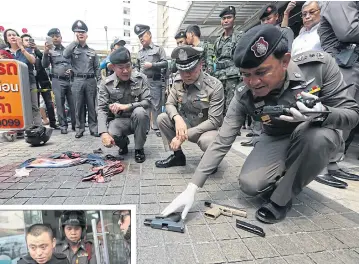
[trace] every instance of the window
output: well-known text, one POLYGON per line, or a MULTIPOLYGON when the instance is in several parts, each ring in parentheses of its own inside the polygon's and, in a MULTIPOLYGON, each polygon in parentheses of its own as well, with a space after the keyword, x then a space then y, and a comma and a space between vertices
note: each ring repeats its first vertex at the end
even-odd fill
POLYGON ((130 20, 128 19, 124 19, 124 23, 122 23, 126 26, 130 26, 130 20))
POLYGON ((123 1, 123 3, 131 4, 130 3, 130 1, 123 1))
POLYGON ((130 30, 124 30, 124 37, 130 37, 130 30))
POLYGON ((130 8, 124 7, 123 13, 129 15, 130 15, 130 8))

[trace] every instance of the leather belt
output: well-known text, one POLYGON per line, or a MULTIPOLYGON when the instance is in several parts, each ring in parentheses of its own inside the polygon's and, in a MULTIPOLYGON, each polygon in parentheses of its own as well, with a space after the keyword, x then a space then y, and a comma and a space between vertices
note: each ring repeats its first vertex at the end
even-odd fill
POLYGON ((74 74, 75 77, 79 77, 89 79, 89 78, 93 78, 96 76, 93 74, 74 74))
POLYGON ((56 74, 50 74, 51 77, 54 78, 63 80, 68 81, 70 81, 71 77, 69 76, 60 76, 56 74))

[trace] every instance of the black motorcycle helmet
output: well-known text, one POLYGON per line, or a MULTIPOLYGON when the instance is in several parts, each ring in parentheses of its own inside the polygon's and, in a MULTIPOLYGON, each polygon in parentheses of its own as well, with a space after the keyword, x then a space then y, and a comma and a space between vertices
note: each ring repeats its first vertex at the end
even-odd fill
POLYGON ((25 135, 25 141, 33 146, 40 146, 45 144, 50 138, 52 134, 53 129, 51 128, 47 128, 43 126, 32 126, 25 130, 24 137, 25 135))
POLYGON ((66 238, 65 234, 64 229, 66 225, 75 226, 80 226, 82 229, 81 235, 81 239, 84 239, 86 232, 87 223, 85 211, 80 211, 66 210, 68 211, 63 211, 63 212, 59 219, 59 226, 60 236, 62 240, 66 238))

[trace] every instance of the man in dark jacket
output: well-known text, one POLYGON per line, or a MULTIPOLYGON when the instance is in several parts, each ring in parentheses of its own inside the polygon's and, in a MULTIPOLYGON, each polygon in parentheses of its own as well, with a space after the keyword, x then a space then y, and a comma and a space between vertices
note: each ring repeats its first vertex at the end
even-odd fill
POLYGON ((26 235, 26 241, 28 249, 29 254, 21 258, 17 263, 20 264, 69 264, 69 262, 66 255, 61 253, 54 253, 53 251, 56 244, 56 240, 53 235, 53 232, 49 226, 42 224, 34 224, 28 228, 26 235))

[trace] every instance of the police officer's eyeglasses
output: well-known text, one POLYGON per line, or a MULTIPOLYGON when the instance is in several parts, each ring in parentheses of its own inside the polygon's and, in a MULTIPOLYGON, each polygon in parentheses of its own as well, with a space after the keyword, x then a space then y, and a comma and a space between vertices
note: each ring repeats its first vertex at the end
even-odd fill
POLYGON ((119 217, 120 222, 123 223, 126 216, 130 216, 132 214, 128 213, 122 213, 118 211, 116 211, 112 213, 114 214, 112 215, 118 215, 119 217))
POLYGON ((303 12, 301 16, 303 18, 304 18, 309 14, 311 16, 313 16, 317 11, 318 13, 319 9, 315 10, 312 10, 308 12, 303 12))

